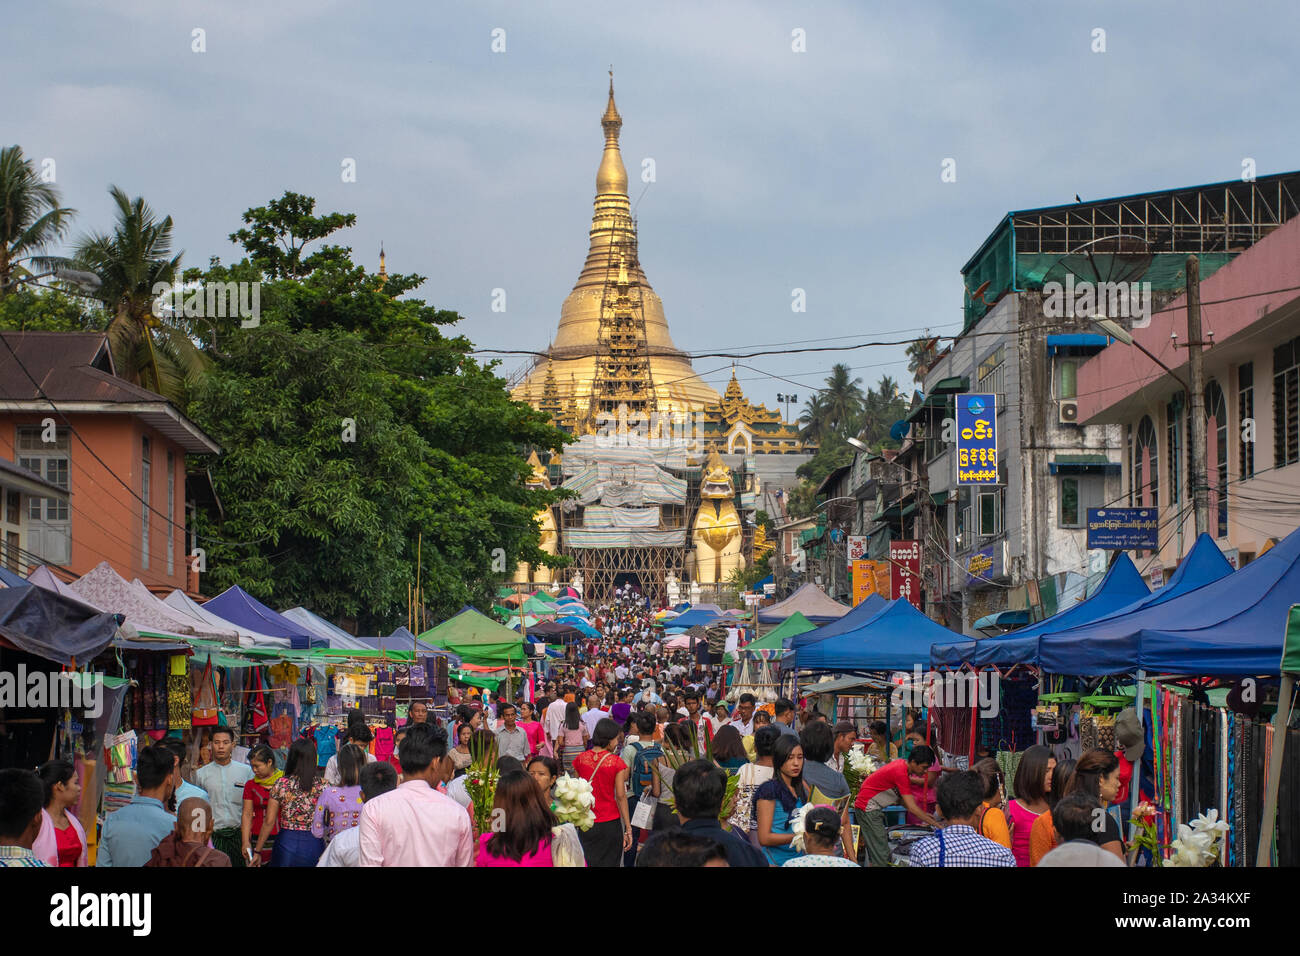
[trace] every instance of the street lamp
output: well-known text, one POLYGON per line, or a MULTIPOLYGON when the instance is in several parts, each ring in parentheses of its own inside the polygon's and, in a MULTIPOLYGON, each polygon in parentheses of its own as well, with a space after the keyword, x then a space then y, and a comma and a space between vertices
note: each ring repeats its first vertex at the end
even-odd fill
POLYGON ((1123 344, 1135 347, 1171 376, 1184 390, 1190 423, 1191 446, 1189 450, 1188 479, 1192 495, 1195 526, 1197 536, 1208 531, 1208 479, 1205 475, 1205 450, 1208 446, 1207 421, 1204 411, 1204 398, 1202 389, 1201 352, 1199 306, 1199 267, 1191 261, 1196 257, 1189 257, 1188 278, 1188 303, 1189 347, 1189 370, 1192 378, 1191 385, 1145 347, 1117 322, 1098 315, 1090 317, 1092 324, 1123 344))
POLYGON ((46 272, 34 275, 12 277, 9 281, 5 283, 5 287, 15 285, 21 282, 34 282, 38 279, 52 277, 79 287, 85 293, 93 293, 102 285, 102 281, 98 275, 87 271, 59 267, 46 272))

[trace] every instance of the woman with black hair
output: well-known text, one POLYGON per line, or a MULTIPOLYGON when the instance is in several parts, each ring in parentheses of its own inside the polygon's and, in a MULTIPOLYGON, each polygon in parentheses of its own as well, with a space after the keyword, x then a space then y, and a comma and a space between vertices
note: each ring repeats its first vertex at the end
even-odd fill
POLYGON ((750 838, 751 843, 757 845, 756 828, 757 824, 753 814, 753 798, 760 786, 773 778, 772 758, 776 741, 782 734, 771 725, 757 728, 753 736, 754 749, 756 757, 755 761, 740 768, 737 774, 738 782, 735 799, 735 810, 727 822, 734 831, 750 838))
POLYGON ((1056 806, 1070 790, 1077 761, 1070 759, 1066 759, 1058 762, 1052 773, 1052 784, 1048 797, 1050 808, 1035 820, 1031 829, 1030 842, 1030 866, 1036 866, 1056 845, 1056 834, 1053 822, 1053 816, 1056 806))
POLYGON ((984 786, 982 808, 979 813, 976 829, 978 835, 988 838, 1008 849, 1012 848, 1010 830, 1004 810, 1004 797, 1001 771, 995 759, 990 757, 979 760, 974 766, 974 770, 980 773, 984 786))
POLYGON ((551 848, 554 828, 560 824, 548 801, 528 773, 517 770, 504 773, 499 778, 495 794, 494 813, 509 821, 509 827, 480 835, 475 866, 492 866, 552 867, 553 863, 551 848))
POLYGON ((579 834, 588 865, 594 867, 620 867, 622 854, 631 848, 633 837, 628 806, 626 783, 629 769, 616 751, 622 733, 618 724, 608 717, 597 721, 590 749, 577 755, 572 762, 576 775, 592 784, 595 800, 594 810, 596 822, 590 829, 579 834))
POLYGON ((317 777, 317 752, 314 740, 301 738, 294 741, 289 750, 284 773, 272 787, 262 830, 254 851, 254 861, 258 860, 274 824, 278 824, 279 830, 270 862, 272 867, 314 867, 324 849, 323 840, 311 833, 316 804, 325 786, 323 777, 317 777))
POLYGON ((714 761, 730 774, 735 774, 749 762, 740 733, 732 725, 723 725, 717 731, 712 740, 712 752, 714 761))
POLYGON ((580 708, 576 702, 569 702, 566 707, 563 726, 555 744, 555 751, 565 773, 573 774, 575 759, 586 750, 590 738, 586 726, 582 723, 580 708))
POLYGON ((355 743, 347 743, 331 761, 335 763, 338 784, 326 786, 317 800, 311 828, 312 835, 324 839, 326 846, 341 831, 359 825, 363 801, 360 784, 360 774, 370 756, 355 743))
MULTIPOLYGON (((249 764, 254 776, 244 784, 241 823, 241 842, 243 865, 255 866, 269 863, 273 849, 265 848, 256 856, 251 848, 257 835, 262 833, 272 789, 277 781, 283 776, 283 772, 276 768, 274 751, 267 744, 257 744, 249 752, 249 764)), ((263 842, 273 841, 278 831, 277 821, 272 817, 270 833, 263 842)))
POLYGON ((804 831, 804 855, 787 860, 782 867, 858 867, 857 862, 846 858, 841 851, 841 837, 844 831, 841 815, 832 806, 818 805, 807 811, 803 819, 804 831))
POLYGON ((32 846, 32 852, 51 866, 64 867, 85 867, 87 863, 87 842, 84 829, 75 812, 81 796, 81 787, 72 762, 56 759, 45 762, 36 772, 44 786, 44 801, 41 828, 32 846))
POLYGON ((793 840, 792 819, 797 809, 809 799, 803 780, 804 754, 799 738, 791 734, 781 734, 774 746, 772 760, 774 771, 773 778, 759 787, 755 794, 753 814, 757 821, 758 841, 760 847, 773 866, 780 866, 798 855, 791 845, 793 840))
POLYGON ((1017 768, 1013 782, 1015 797, 1008 805, 1012 844, 1011 849, 1018 866, 1030 866, 1029 843, 1034 822, 1043 813, 1050 809, 1049 794, 1052 788, 1052 775, 1057 763, 1051 749, 1043 745, 1033 745, 1025 751, 1017 768))
POLYGON ((559 775, 559 766, 553 757, 542 755, 536 755, 529 760, 526 766, 527 771, 541 791, 549 804, 553 804, 554 797, 553 790, 559 775))
MULTIPOLYGON (((1066 796, 1076 793, 1082 793, 1099 800, 1103 812, 1115 800, 1121 787, 1119 759, 1113 752, 1101 749, 1093 749, 1082 755, 1077 764, 1066 796)), ((1108 850, 1123 861, 1126 850, 1119 822, 1107 811, 1103 816, 1104 828, 1100 830, 1093 828, 1091 839, 1104 850, 1108 850)))

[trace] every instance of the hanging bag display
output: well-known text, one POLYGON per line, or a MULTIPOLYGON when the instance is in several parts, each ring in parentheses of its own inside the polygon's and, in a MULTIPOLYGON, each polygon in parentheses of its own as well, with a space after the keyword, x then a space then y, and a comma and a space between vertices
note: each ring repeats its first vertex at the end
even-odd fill
POLYGON ((200 678, 198 688, 194 696, 191 722, 193 726, 214 726, 218 724, 220 713, 220 703, 215 682, 210 653, 200 678))

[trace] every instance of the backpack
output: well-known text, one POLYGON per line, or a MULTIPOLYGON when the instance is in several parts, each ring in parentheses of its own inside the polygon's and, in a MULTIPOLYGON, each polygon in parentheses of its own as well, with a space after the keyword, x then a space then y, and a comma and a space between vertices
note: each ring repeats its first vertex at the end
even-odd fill
POLYGON ((633 795, 639 795, 653 786, 654 772, 651 768, 656 760, 664 755, 661 747, 656 743, 645 745, 638 741, 632 745, 638 750, 634 758, 629 782, 632 790, 633 795))

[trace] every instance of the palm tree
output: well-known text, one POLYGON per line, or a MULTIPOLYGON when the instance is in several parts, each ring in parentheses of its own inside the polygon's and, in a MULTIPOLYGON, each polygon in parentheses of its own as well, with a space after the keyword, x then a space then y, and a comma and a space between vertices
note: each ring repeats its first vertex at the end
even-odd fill
POLYGON ((62 237, 75 210, 60 206, 60 195, 54 185, 41 179, 34 160, 24 159, 21 147, 16 145, 0 149, 0 299, 16 285, 39 273, 50 271, 57 266, 67 264, 63 258, 38 255, 52 242, 62 237))
POLYGON ((908 369, 915 381, 922 381, 937 357, 937 347, 938 339, 930 337, 928 328, 923 337, 914 341, 907 346, 906 351, 909 360, 908 369))
POLYGON ((196 347, 183 316, 170 312, 159 318, 153 314, 155 284, 173 282, 178 275, 182 253, 172 255, 172 218, 159 219, 142 198, 131 199, 115 185, 109 190, 117 209, 117 221, 111 234, 84 235, 76 246, 75 263, 97 274, 103 282, 94 297, 102 301, 110 314, 107 333, 118 375, 164 396, 184 408, 187 385, 191 385, 205 372, 210 360, 196 347))
POLYGON ((826 387, 822 395, 825 405, 825 412, 828 428, 842 435, 848 433, 848 429, 861 415, 866 400, 861 388, 862 380, 851 376, 851 370, 846 364, 837 364, 832 367, 831 374, 825 379, 826 387))
POLYGON ((807 443, 819 443, 825 436, 828 430, 824 392, 816 392, 807 401, 798 421, 801 426, 800 435, 807 443))

